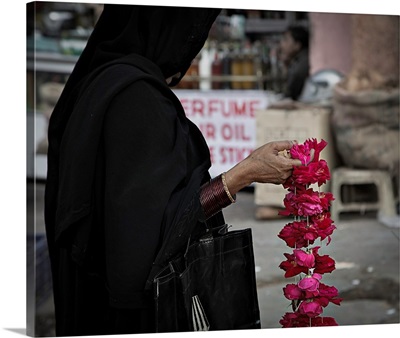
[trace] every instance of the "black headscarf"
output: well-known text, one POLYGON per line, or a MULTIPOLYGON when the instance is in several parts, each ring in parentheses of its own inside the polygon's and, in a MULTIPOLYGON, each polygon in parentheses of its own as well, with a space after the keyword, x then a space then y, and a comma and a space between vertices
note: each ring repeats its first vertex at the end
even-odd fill
MULTIPOLYGON (((181 72, 180 80, 186 72, 194 58, 202 48, 208 36, 209 31, 221 9, 150 6, 105 4, 104 9, 87 44, 78 61, 66 85, 66 94, 86 75, 100 66, 130 55, 137 54, 149 59, 159 67, 166 78, 181 72)), ((171 85, 176 85, 177 81, 171 85)))
MULTIPOLYGON (((97 93, 97 97, 90 97, 89 93, 99 74, 117 64, 133 65, 143 70, 147 75, 139 75, 154 79, 154 73, 159 81, 180 72, 182 76, 170 85, 175 85, 185 74, 195 56, 199 53, 207 38, 210 28, 221 10, 217 9, 122 5, 106 4, 85 48, 68 80, 50 119, 48 134, 49 145, 48 156, 48 170, 45 197, 45 219, 50 251, 60 234, 89 214, 92 206, 93 193, 92 184, 96 169, 96 152, 98 148, 104 114, 107 105, 115 93, 128 83, 136 80, 138 75, 131 80, 122 74, 123 83, 117 79, 109 84, 102 97, 97 93), (91 108, 91 114, 86 114, 82 102, 82 94, 91 108), (70 143, 74 146, 62 153, 62 147, 70 143)), ((203 167, 209 166, 209 157, 203 152, 203 167)), ((158 86, 167 86, 159 82, 158 86)))

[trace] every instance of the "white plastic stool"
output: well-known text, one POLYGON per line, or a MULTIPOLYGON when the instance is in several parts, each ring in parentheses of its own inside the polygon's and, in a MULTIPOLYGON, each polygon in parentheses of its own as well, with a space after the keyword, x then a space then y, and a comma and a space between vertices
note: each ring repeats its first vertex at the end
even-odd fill
POLYGON ((394 195, 392 179, 388 171, 380 170, 356 169, 341 167, 333 170, 331 182, 331 191, 335 199, 331 205, 331 217, 334 222, 339 220, 339 216, 340 212, 355 211, 364 212, 370 210, 377 210, 379 215, 391 217, 396 215, 396 200, 394 195), (378 202, 359 202, 351 201, 348 203, 343 203, 341 196, 341 187, 344 185, 359 185, 362 184, 373 184, 377 187, 378 198, 378 202))

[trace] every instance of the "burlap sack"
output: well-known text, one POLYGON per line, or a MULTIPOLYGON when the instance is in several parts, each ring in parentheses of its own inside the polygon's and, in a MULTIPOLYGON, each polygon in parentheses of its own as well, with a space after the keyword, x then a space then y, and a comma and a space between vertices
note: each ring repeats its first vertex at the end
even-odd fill
POLYGON ((354 92, 347 91, 344 87, 339 84, 334 87, 333 103, 332 126, 334 133, 338 152, 346 166, 359 168, 378 169, 384 169, 389 170, 392 175, 398 179, 399 173, 399 94, 399 88, 384 90, 373 90, 354 92))

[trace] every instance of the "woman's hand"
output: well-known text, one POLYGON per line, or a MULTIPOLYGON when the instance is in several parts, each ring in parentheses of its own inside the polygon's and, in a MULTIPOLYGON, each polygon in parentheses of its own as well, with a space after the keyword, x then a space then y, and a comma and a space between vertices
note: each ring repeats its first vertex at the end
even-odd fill
POLYGON ((247 158, 240 162, 226 173, 226 180, 227 186, 231 194, 235 194, 245 187, 254 182, 261 183, 283 184, 292 172, 293 166, 302 164, 300 160, 288 158, 284 154, 284 150, 289 150, 295 143, 295 141, 277 141, 268 143, 253 151, 247 158))

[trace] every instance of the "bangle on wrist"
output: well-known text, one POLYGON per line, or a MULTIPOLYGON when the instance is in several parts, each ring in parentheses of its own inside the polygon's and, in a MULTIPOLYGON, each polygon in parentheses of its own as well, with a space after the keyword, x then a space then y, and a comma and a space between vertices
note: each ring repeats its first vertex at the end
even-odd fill
POLYGON ((225 173, 224 173, 212 179, 201 187, 200 196, 200 200, 202 207, 207 219, 229 205, 235 202, 235 198, 231 195, 227 187, 225 180, 225 173))
POLYGON ((227 174, 225 172, 221 174, 222 184, 223 182, 224 189, 228 197, 232 204, 236 202, 236 195, 234 195, 232 196, 227 186, 226 179, 225 175, 227 174))

